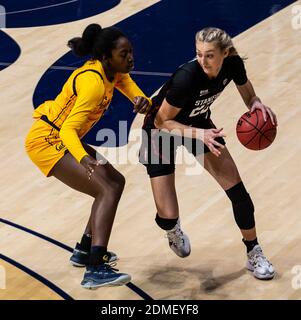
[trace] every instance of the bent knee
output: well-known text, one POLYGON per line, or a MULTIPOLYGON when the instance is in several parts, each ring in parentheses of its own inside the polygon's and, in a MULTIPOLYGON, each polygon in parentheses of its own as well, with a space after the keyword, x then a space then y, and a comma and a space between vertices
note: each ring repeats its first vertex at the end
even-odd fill
POLYGON ((120 197, 124 189, 126 180, 125 181, 125 177, 122 174, 118 173, 112 176, 108 176, 103 179, 98 179, 96 193, 95 191, 96 196, 115 197, 117 198, 120 197))
POLYGON ((112 188, 118 192, 122 192, 124 189, 126 181, 125 177, 120 173, 118 173, 114 178, 114 179, 111 183, 111 188, 112 188))

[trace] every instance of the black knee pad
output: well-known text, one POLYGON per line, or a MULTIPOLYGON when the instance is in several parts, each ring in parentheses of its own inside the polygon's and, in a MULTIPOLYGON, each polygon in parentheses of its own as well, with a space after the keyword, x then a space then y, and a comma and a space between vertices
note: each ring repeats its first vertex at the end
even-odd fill
POLYGON ((237 203, 232 203, 232 204, 235 220, 240 229, 247 229, 245 230, 251 229, 255 227, 254 210, 254 206, 252 200, 248 194, 245 199, 237 203))
POLYGON ((226 190, 226 194, 227 194, 232 203, 233 211, 235 220, 237 224, 240 229, 252 229, 255 225, 254 210, 254 206, 252 200, 250 196, 247 192, 242 182, 241 182, 236 185, 230 189, 226 190))

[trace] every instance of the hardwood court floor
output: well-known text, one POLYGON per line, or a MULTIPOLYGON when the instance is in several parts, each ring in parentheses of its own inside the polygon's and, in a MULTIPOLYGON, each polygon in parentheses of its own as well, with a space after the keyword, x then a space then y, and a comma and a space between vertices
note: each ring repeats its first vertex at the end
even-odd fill
MULTIPOLYGON (((192 255, 185 259, 177 258, 170 250, 163 233, 156 226, 154 220, 155 210, 150 187, 144 168, 139 164, 115 165, 126 177, 127 183, 118 211, 110 243, 110 249, 116 251, 120 257, 118 265, 121 271, 131 273, 135 285, 155 299, 301 299, 301 288, 293 288, 293 281, 296 274, 292 273, 294 266, 301 265, 300 176, 301 140, 299 131, 301 120, 301 66, 300 62, 301 50, 300 38, 301 30, 293 30, 291 23, 293 5, 301 5, 300 0, 236 37, 234 42, 240 54, 247 56, 246 65, 249 77, 262 101, 274 110, 278 117, 278 135, 272 146, 260 152, 249 151, 240 145, 235 135, 236 121, 246 110, 234 86, 230 85, 212 107, 212 118, 218 127, 223 127, 227 135, 227 146, 236 162, 244 182, 255 203, 258 236, 265 253, 276 267, 277 275, 273 281, 258 281, 245 268, 245 249, 241 241, 241 236, 235 225, 230 204, 224 193, 210 176, 198 167, 199 175, 186 176, 187 166, 178 165, 176 177, 183 229, 189 234, 192 245, 192 255)), ((64 53, 66 40, 73 36, 75 28, 81 29, 96 17, 66 24, 62 34, 60 25, 40 28, 12 29, 6 31, 22 46, 22 57, 12 66, 2 71, 0 81, 3 111, 0 130, 1 170, 1 217, 46 235, 72 247, 80 237, 87 221, 92 199, 67 188, 53 178, 45 179, 26 156, 23 145, 25 136, 32 122, 31 117, 32 93, 41 74, 54 61, 64 53), (56 38, 56 43, 51 44, 50 39, 56 38)), ((69 252, 44 240, 5 224, 0 223, 0 247, 2 253, 44 276, 75 299, 142 299, 134 291, 127 287, 100 289, 96 291, 88 291, 80 288, 83 270, 73 268, 68 264, 69 252)), ((110 15, 102 14, 98 17, 106 25, 114 23, 157 1, 134 1, 128 0, 113 9, 110 15)), ((32 290, 20 294, 21 281, 8 282, 8 291, 0 290, 1 298, 30 299, 38 296, 33 283, 32 290)), ((140 128, 143 118, 138 115, 131 128, 140 128)), ((18 271, 4 263, 9 275, 18 271)), ((48 299, 56 298, 53 294, 49 294, 48 299)), ((193 161, 189 168, 196 167, 193 161)))

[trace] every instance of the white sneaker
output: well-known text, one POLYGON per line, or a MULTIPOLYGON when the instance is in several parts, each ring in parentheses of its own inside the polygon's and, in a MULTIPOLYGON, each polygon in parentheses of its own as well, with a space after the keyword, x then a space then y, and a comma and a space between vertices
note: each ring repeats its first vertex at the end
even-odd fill
POLYGON ((167 231, 167 236, 169 243, 170 248, 175 252, 178 256, 183 258, 189 256, 191 251, 190 242, 188 236, 181 230, 179 218, 177 222, 177 223, 173 229, 167 231))
POLYGON ((253 272, 254 277, 258 278, 259 279, 271 279, 274 277, 275 271, 273 266, 267 259, 264 255, 260 246, 261 245, 257 245, 247 254, 248 258, 247 265, 246 264, 247 269, 253 272))

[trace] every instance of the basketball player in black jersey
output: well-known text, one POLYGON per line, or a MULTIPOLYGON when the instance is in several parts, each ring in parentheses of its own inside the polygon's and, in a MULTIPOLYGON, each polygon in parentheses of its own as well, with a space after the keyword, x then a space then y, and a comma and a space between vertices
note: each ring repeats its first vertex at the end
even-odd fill
POLYGON ((196 33, 196 59, 181 66, 161 89, 158 95, 153 98, 153 103, 156 107, 146 116, 143 128, 145 132, 140 152, 140 162, 146 166, 150 179, 157 210, 156 221, 159 227, 166 230, 170 248, 180 257, 187 257, 190 253, 190 243, 188 237, 181 229, 179 219, 179 211, 175 186, 175 160, 177 146, 184 145, 216 180, 223 189, 232 203, 235 220, 242 234, 244 243, 247 249, 247 267, 257 279, 272 279, 275 273, 273 266, 264 255, 257 240, 254 215, 254 207, 250 196, 245 188, 235 164, 225 145, 223 129, 217 129, 210 118, 210 106, 229 83, 233 80, 244 102, 252 113, 256 109, 262 110, 265 121, 269 116, 273 123, 277 124, 276 116, 269 107, 266 107, 256 95, 252 85, 247 77, 243 60, 238 54, 229 35, 224 31, 217 28, 206 28, 196 33))

